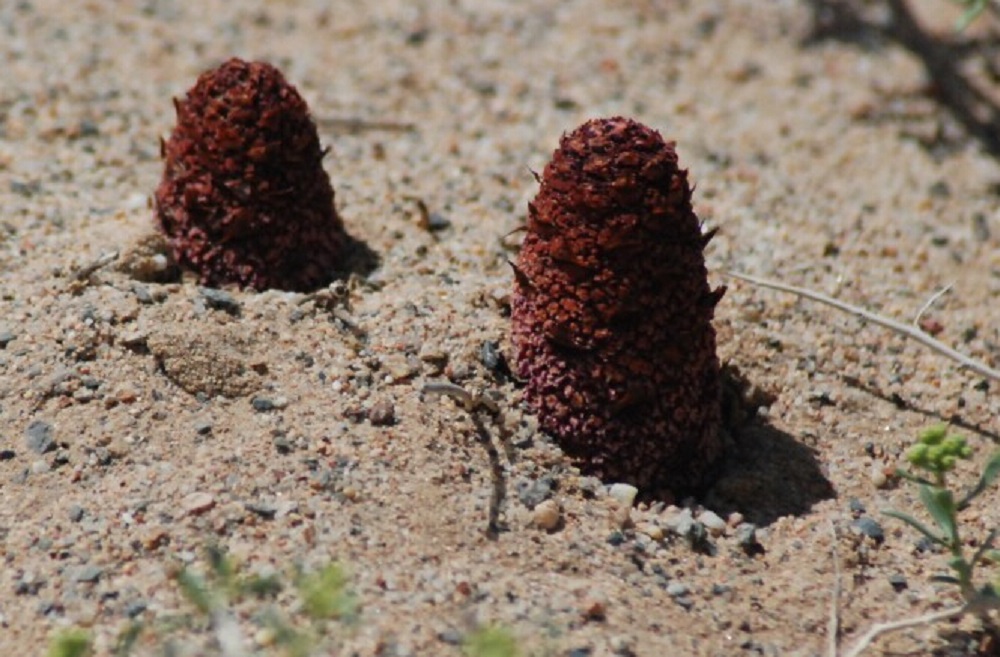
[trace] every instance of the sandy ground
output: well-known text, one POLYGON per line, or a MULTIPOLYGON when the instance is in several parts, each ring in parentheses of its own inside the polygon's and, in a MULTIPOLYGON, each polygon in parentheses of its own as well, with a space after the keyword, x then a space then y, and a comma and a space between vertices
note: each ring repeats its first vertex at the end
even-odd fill
MULTIPOLYGON (((940 419, 959 425, 984 461, 997 438, 995 386, 909 341, 834 310, 722 277, 727 268, 779 278, 909 322, 936 291, 951 286, 924 316, 937 324, 940 339, 989 364, 1000 355, 998 170, 988 97, 971 106, 953 102, 956 81, 990 92, 998 25, 988 16, 946 54, 948 80, 930 85, 923 61, 892 26, 887 6, 778 0, 313 2, 33 2, 0 3, 0 513, 0 654, 40 654, 55 630, 90 626, 102 655, 131 616, 151 622, 187 608, 170 575, 215 542, 257 572, 339 560, 348 565, 362 610, 356 626, 339 629, 337 655, 458 655, 463 634, 489 622, 511 627, 528 655, 825 655, 831 595, 839 571, 841 639, 846 645, 873 622, 932 611, 956 603, 954 590, 930 578, 946 571, 943 555, 921 550, 914 533, 880 514, 880 508, 918 509, 914 489, 881 481, 920 428, 940 419), (699 550, 671 531, 683 520, 682 499, 640 504, 627 525, 600 483, 579 476, 519 405, 517 387, 484 366, 483 343, 507 344, 511 256, 536 180, 561 135, 589 117, 631 115, 674 139, 693 180, 699 217, 721 231, 706 253, 713 283, 730 285, 717 313, 720 356, 777 399, 735 434, 726 473, 705 499, 685 501, 697 518, 707 508, 731 524, 699 550), (201 72, 234 54, 277 64, 308 100, 331 155, 325 161, 347 229, 379 259, 322 298, 276 292, 231 294, 238 309, 216 309, 191 280, 151 284, 112 264, 79 281, 75 272, 108 251, 142 263, 137 243, 153 231, 149 198, 162 172, 158 140, 172 129, 173 104, 201 72), (421 398, 424 383, 443 378, 500 395, 509 449, 501 449, 507 531, 492 539, 485 532, 494 480, 490 460, 466 414, 448 399, 421 398), (547 494, 561 506, 561 525, 551 533, 532 527, 530 506, 547 494), (882 525, 884 541, 866 538, 851 527, 863 516, 882 525), (740 520, 756 524, 759 547, 741 548, 740 520)), ((970 621, 909 629, 881 642, 871 654, 994 654, 970 621)), ((964 515, 970 546, 1000 520, 999 498, 992 492, 964 515)), ((947 47, 955 14, 944 1, 924 0, 920 20, 947 47)), ((187 633, 189 646, 209 645, 205 634, 187 633)), ((957 481, 971 484, 975 467, 966 466, 957 481)), ((253 636, 252 608, 242 618, 253 636)))

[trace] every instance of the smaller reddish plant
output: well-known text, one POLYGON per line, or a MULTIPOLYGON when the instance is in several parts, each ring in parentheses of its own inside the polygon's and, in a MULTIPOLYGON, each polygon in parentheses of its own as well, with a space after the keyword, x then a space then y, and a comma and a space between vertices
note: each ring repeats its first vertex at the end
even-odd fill
POLYGON ((310 291, 331 281, 347 239, 334 206, 334 192, 322 165, 324 153, 305 101, 276 68, 263 62, 247 62, 234 58, 201 75, 184 99, 175 100, 177 125, 161 149, 165 164, 163 178, 155 193, 157 225, 167 238, 177 263, 197 273, 200 283, 212 286, 235 285, 259 290, 270 288, 310 291))

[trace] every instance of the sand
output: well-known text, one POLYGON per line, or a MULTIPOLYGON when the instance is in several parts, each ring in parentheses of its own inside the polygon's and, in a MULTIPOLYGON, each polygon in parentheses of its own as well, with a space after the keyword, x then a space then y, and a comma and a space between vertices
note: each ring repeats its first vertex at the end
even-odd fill
MULTIPOLYGON (((330 655, 459 655, 467 633, 494 623, 510 629, 526 655, 826 655, 832 595, 839 580, 840 643, 847 646, 874 622, 932 612, 958 603, 955 587, 930 579, 947 571, 944 555, 921 549, 915 532, 879 512, 886 507, 921 513, 915 488, 888 478, 921 428, 943 420, 967 436, 977 455, 955 473, 956 486, 969 487, 997 441, 995 385, 909 340, 834 309, 728 278, 731 269, 805 286, 908 323, 945 286, 921 320, 942 341, 985 363, 996 363, 1000 349, 997 152, 986 126, 998 101, 989 67, 998 23, 988 15, 960 38, 950 31, 957 11, 946 2, 921 2, 920 22, 949 57, 949 79, 931 85, 923 59, 892 21, 889 3, 755 1, 380 2, 34 2, 0 6, 0 428, 0 654, 42 654, 49 638, 66 627, 88 628, 98 654, 107 654, 131 616, 161 630, 140 640, 136 654, 154 654, 164 620, 192 611, 172 578, 182 566, 203 569, 206 546, 217 544, 252 573, 343 563, 359 603, 358 619, 330 626, 330 655), (519 403, 519 388, 484 365, 483 350, 508 354, 510 259, 540 172, 562 134, 590 117, 633 116, 673 140, 695 186, 695 211, 720 233, 707 250, 710 279, 729 288, 716 313, 720 354, 771 401, 733 435, 725 473, 702 499, 642 501, 626 518, 603 484, 581 476, 519 403), (190 275, 168 283, 146 282, 120 263, 149 264, 150 198, 162 172, 158 143, 173 127, 173 102, 204 71, 233 55, 275 63, 307 99, 330 153, 325 162, 347 230, 376 256, 373 264, 318 295, 229 291, 235 308, 214 308, 190 275), (504 419, 487 421, 495 451, 485 450, 467 413, 450 399, 420 394, 437 379, 496 394, 504 419), (708 510, 727 523, 698 546, 671 531, 689 515, 713 522, 708 510), (533 526, 531 506, 547 494, 561 514, 551 532, 533 526), (498 536, 486 531, 498 466, 506 493, 498 536), (957 82, 985 94, 971 106, 954 102, 957 82), (859 534, 857 520, 868 518, 885 530, 882 541, 859 534), (115 251, 120 259, 79 277, 80 269, 115 251), (746 544, 740 521, 755 524, 757 544, 746 544)), ((870 654, 997 654, 974 620, 965 620, 910 628, 882 640, 870 654)), ((969 549, 997 525, 1000 506, 993 490, 962 515, 969 549)), ((270 604, 294 612, 294 597, 287 591, 274 602, 246 602, 236 610, 250 650, 261 636, 256 612, 270 604)), ((183 654, 217 654, 205 622, 175 630, 183 654)))

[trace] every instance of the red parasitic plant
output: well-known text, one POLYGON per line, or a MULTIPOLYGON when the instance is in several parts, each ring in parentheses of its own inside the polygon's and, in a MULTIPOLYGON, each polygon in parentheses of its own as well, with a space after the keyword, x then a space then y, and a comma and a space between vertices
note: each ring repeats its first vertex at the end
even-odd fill
POLYGON ((527 231, 515 268, 515 292, 512 299, 512 337, 517 373, 526 383, 524 398, 537 413, 541 425, 586 472, 611 480, 631 483, 645 490, 689 491, 706 485, 721 455, 720 421, 720 371, 711 319, 725 288, 710 289, 702 252, 713 232, 704 233, 692 207, 686 171, 679 168, 673 143, 665 142, 659 133, 630 119, 617 117, 588 121, 562 139, 542 175, 539 193, 529 205, 527 231))
POLYGON ((324 153, 305 101, 276 68, 264 62, 248 62, 233 58, 201 76, 183 99, 175 100, 177 123, 169 139, 161 145, 165 173, 155 193, 157 222, 179 264, 196 272, 202 285, 217 286, 233 284, 258 290, 269 288, 311 290, 331 281, 347 238, 334 206, 334 192, 321 163, 324 153))

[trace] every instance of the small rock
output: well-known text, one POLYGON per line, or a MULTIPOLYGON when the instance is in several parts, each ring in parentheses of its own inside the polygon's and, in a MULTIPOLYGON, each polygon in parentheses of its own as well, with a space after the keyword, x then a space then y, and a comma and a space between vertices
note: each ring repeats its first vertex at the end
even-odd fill
POLYGON ((706 527, 711 535, 715 537, 721 536, 725 532, 726 526, 726 522, 717 514, 711 511, 706 510, 699 515, 698 520, 700 522, 706 527))
POLYGON ((590 621, 596 621, 598 622, 606 620, 607 602, 602 596, 591 595, 584 602, 582 610, 582 615, 585 620, 590 621))
POLYGON ((898 593, 908 588, 908 583, 904 574, 894 574, 889 576, 888 580, 893 589, 898 593))
POLYGON ((210 288, 201 288, 200 292, 206 303, 210 308, 222 311, 234 316, 238 316, 241 311, 240 303, 229 293, 222 290, 210 288))
POLYGON ((51 467, 48 462, 42 459, 32 462, 30 470, 32 474, 42 474, 50 471, 51 467))
POLYGON ((0 461, 4 461, 9 460, 15 458, 16 454, 13 450, 5 449, 0 450, 0 461))
POLYGON ((557 528, 561 520, 561 510, 559 504, 554 500, 550 499, 546 499, 534 507, 532 515, 532 521, 535 526, 546 531, 551 531, 557 528))
POLYGON ((733 511, 727 518, 727 526, 731 528, 735 528, 744 522, 744 518, 743 514, 737 511, 733 511))
POLYGON ((884 531, 882 527, 879 523, 869 516, 862 516, 851 523, 851 529, 858 534, 868 537, 880 544, 885 540, 884 531))
POLYGON ((616 547, 624 543, 626 539, 624 535, 621 531, 615 530, 610 533, 607 538, 607 542, 611 545, 616 547))
POLYGON ((659 542, 663 540, 665 536, 663 529, 654 523, 638 523, 635 528, 637 532, 647 536, 654 541, 659 542))
POLYGON ((480 359, 485 368, 496 376, 499 380, 504 380, 511 375, 511 371, 504 355, 500 349, 500 343, 497 341, 486 341, 482 343, 480 350, 480 359))
POLYGON ((680 582, 674 581, 667 585, 666 591, 669 596, 676 598, 686 595, 690 590, 688 586, 680 582))
POLYGON ((140 539, 142 545, 147 551, 152 551, 157 549, 169 541, 169 533, 162 527, 152 527, 144 532, 140 539))
POLYGON ((392 402, 386 399, 381 399, 374 403, 368 412, 368 419, 372 426, 390 426, 394 424, 396 419, 394 406, 392 402))
POLYGON ((880 489, 884 488, 888 485, 889 479, 883 467, 877 464, 871 468, 870 478, 871 482, 875 488, 880 489))
POLYGON ((278 510, 277 507, 268 504, 248 502, 244 505, 247 510, 262 518, 269 520, 274 518, 278 510))
POLYGON ((68 513, 69 519, 73 522, 79 522, 83 517, 85 513, 84 509, 78 505, 73 504, 70 508, 68 513))
POLYGON ((552 474, 548 473, 532 481, 526 480, 520 480, 516 486, 518 497, 522 504, 529 509, 533 509, 545 500, 549 498, 556 484, 556 480, 552 474))
POLYGON ((622 483, 617 483, 611 485, 608 489, 609 496, 616 500, 624 506, 631 507, 639 490, 634 486, 622 483))
POLYGON ((626 636, 617 635, 609 638, 609 645, 614 655, 621 657, 636 657, 635 647, 635 640, 626 636))
POLYGON ((254 409, 259 412, 267 412, 276 409, 277 407, 272 399, 263 397, 255 397, 251 400, 251 404, 254 409))
POLYGON ((200 515, 212 509, 215 505, 215 500, 213 495, 203 492, 197 492, 187 495, 181 502, 181 508, 186 515, 200 515))
POLYGON ((128 603, 125 607, 125 613, 131 620, 144 613, 148 606, 146 602, 139 600, 128 603))
POLYGON ((77 582, 87 582, 92 583, 98 581, 103 573, 103 569, 96 566, 89 565, 81 567, 75 574, 73 579, 77 582))
POLYGON ((207 435, 211 433, 213 428, 213 424, 211 420, 200 420, 195 422, 194 427, 196 434, 201 435, 207 435))
POLYGON ((859 499, 851 497, 849 501, 849 508, 852 513, 857 516, 864 514, 866 512, 866 508, 864 504, 859 499))
POLYGON ((26 429, 25 434, 27 447, 32 451, 38 454, 43 454, 55 448, 55 442, 52 436, 53 428, 50 424, 42 420, 35 420, 26 429))
POLYGON ((676 535, 684 537, 689 535, 695 522, 690 509, 684 508, 674 515, 666 519, 665 522, 667 529, 676 535))
POLYGON ((13 341, 16 337, 11 331, 3 328, 0 332, 0 349, 5 349, 9 343, 13 341))
POLYGON ((756 526, 752 523, 742 523, 737 527, 735 532, 737 543, 744 553, 751 556, 763 553, 764 549, 758 540, 756 533, 756 526))
POLYGON ((463 637, 461 633, 453 629, 448 629, 438 633, 437 638, 442 642, 449 645, 460 645, 463 641, 463 637))

